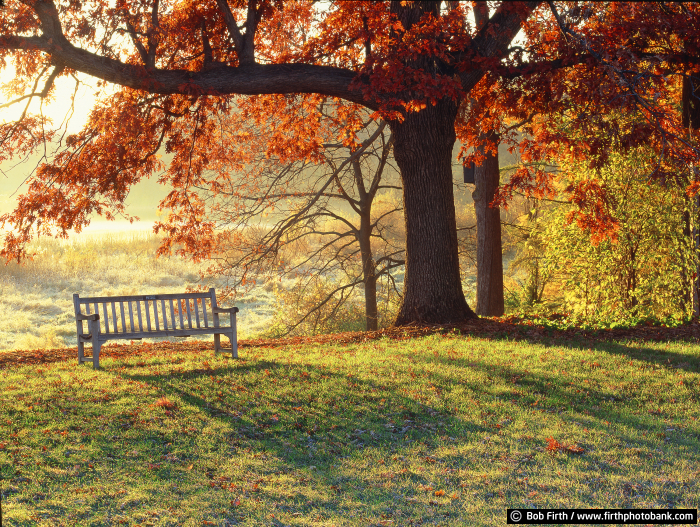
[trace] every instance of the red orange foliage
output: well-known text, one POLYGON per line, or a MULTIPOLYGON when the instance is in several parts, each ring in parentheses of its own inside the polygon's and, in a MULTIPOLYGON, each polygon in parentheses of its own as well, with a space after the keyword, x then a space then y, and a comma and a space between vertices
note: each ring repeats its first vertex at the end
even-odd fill
MULTIPOLYGON (((534 163, 557 153, 603 165, 612 148, 651 143, 660 154, 656 176, 664 177, 700 158, 695 140, 683 129, 679 108, 681 78, 700 68, 700 7, 694 3, 505 2, 493 5, 492 13, 477 29, 470 19, 471 2, 332 2, 322 10, 303 0, 187 0, 87 1, 9 0, 0 12, 0 58, 3 69, 10 60, 18 73, 3 89, 16 104, 55 95, 54 82, 58 77, 95 78, 100 98, 81 133, 66 135, 64 128, 26 110, 19 121, 0 124, 0 161, 42 151, 46 145, 58 145, 40 162, 14 212, 0 218, 15 231, 6 235, 2 254, 7 258, 22 258, 26 244, 34 235, 82 229, 95 213, 110 217, 124 213, 124 201, 135 182, 155 174, 173 189, 161 206, 174 212, 170 234, 181 240, 197 240, 196 249, 203 257, 211 250, 214 228, 196 191, 204 172, 245 163, 242 149, 238 158, 217 132, 220 115, 236 112, 261 124, 270 111, 281 116, 281 128, 267 131, 268 151, 283 158, 313 160, 328 128, 307 109, 326 100, 345 101, 340 142, 357 142, 357 108, 367 107, 388 121, 396 137, 395 154, 403 179, 408 238, 404 303, 398 318, 400 323, 460 321, 473 316, 460 291, 450 161, 455 133, 467 148, 476 145, 483 132, 498 131, 515 148, 515 123, 528 137, 518 145, 523 164, 501 190, 498 200, 504 203, 514 190, 542 196, 552 191, 553 175, 534 163)), ((601 213, 606 188, 584 180, 568 190, 580 208, 579 223, 602 237, 615 229, 601 213)), ((687 182, 692 193, 698 187, 692 176, 687 182)))

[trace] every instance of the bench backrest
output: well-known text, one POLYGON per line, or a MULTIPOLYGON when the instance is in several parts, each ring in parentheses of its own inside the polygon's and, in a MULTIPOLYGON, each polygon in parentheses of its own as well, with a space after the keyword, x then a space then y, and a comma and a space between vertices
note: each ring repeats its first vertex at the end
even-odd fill
MULTIPOLYGON (((131 334, 170 330, 184 330, 196 328, 208 328, 219 327, 219 318, 213 308, 217 308, 215 292, 213 288, 206 292, 194 293, 100 297, 88 297, 80 298, 78 294, 73 294, 76 319, 78 314, 89 315, 95 313, 99 314, 100 332, 107 334, 131 334)), ((79 334, 87 334, 83 329, 83 321, 76 320, 79 334)))

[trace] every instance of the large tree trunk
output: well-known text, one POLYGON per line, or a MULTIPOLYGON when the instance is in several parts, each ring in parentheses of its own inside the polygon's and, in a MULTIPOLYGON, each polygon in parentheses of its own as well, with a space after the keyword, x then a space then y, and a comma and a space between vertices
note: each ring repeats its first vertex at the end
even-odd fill
MULTIPOLYGON (((476 314, 484 316, 502 316, 504 312, 503 270, 502 255, 500 209, 488 206, 494 198, 500 180, 498 152, 493 153, 482 148, 482 153, 486 155, 483 163, 475 168, 474 176, 476 189, 473 194, 477 225, 477 301, 476 314)), ((498 143, 498 137, 493 134, 484 140, 498 143)))
POLYGON ((467 304, 462 289, 459 269, 458 248, 453 190, 452 161, 452 149, 456 139, 454 125, 458 107, 452 101, 443 99, 434 106, 429 104, 424 110, 407 114, 403 122, 394 121, 390 124, 394 135, 394 156, 400 169, 403 185, 404 214, 406 226, 406 257, 403 301, 395 325, 405 325, 412 322, 427 323, 455 323, 477 317, 467 304))
POLYGON ((363 274, 365 305, 366 331, 378 330, 378 314, 376 288, 377 283, 376 272, 376 267, 371 248, 371 220, 370 211, 367 207, 362 210, 359 237, 359 241, 361 256, 363 264, 363 274))

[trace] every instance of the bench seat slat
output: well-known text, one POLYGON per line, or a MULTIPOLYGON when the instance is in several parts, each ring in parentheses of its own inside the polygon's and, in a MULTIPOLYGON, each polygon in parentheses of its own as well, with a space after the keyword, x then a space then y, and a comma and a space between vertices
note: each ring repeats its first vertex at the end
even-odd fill
POLYGON ((190 304, 190 300, 188 299, 186 299, 186 307, 188 323, 189 328, 192 328, 192 322, 190 304))
POLYGON ((125 332, 127 331, 127 328, 125 316, 124 303, 120 302, 121 319, 122 323, 122 331, 125 332))
POLYGON ((110 333, 109 326, 108 318, 108 314, 106 304, 106 302, 103 302, 102 304, 104 319, 105 333, 110 333))
POLYGON ((160 331, 160 324, 158 311, 157 302, 156 300, 152 300, 152 305, 154 314, 154 318, 156 329, 156 331, 160 331))
MULTIPOLYGON (((166 337, 182 337, 196 335, 210 335, 214 333, 214 328, 195 328, 187 329, 163 330, 155 332, 131 332, 115 334, 113 333, 105 334, 100 332, 99 341, 136 339, 166 337)), ((220 328, 223 335, 230 328, 220 328)))
POLYGON ((113 331, 115 333, 119 333, 118 322, 118 320, 116 310, 116 302, 111 302, 111 309, 113 317, 112 319, 113 331))
POLYGON ((168 330, 168 324, 166 308, 164 299, 161 299, 161 310, 163 322, 163 328, 164 330, 168 330))

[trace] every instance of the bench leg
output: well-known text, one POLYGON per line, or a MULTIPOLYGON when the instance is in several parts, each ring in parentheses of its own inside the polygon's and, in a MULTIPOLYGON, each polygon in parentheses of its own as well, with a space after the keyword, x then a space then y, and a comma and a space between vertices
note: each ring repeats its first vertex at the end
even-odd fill
POLYGON ((231 345, 231 353, 232 358, 238 358, 237 328, 236 312, 232 312, 230 317, 231 323, 231 331, 229 335, 226 335, 229 337, 231 345))
POLYGON ((100 368, 99 363, 99 357, 101 345, 99 341, 99 321, 89 321, 92 341, 93 368, 97 370, 100 368))
POLYGON ((78 338, 78 363, 81 364, 85 362, 84 349, 84 344, 80 339, 80 335, 78 338))
POLYGON ((231 348, 232 358, 238 358, 238 353, 237 334, 236 330, 235 321, 234 322, 231 334, 229 337, 231 342, 231 348))
POLYGON ((99 362, 99 358, 101 346, 99 342, 95 343, 93 340, 93 347, 92 351, 93 355, 93 368, 97 370, 98 369, 100 369, 99 362))
MULTIPOLYGON (((238 358, 238 348, 237 344, 236 331, 235 326, 230 333, 223 334, 230 339, 231 343, 231 354, 232 358, 238 358)), ((217 355, 220 353, 228 352, 229 350, 222 347, 221 344, 221 334, 214 334, 215 354, 217 355)))

